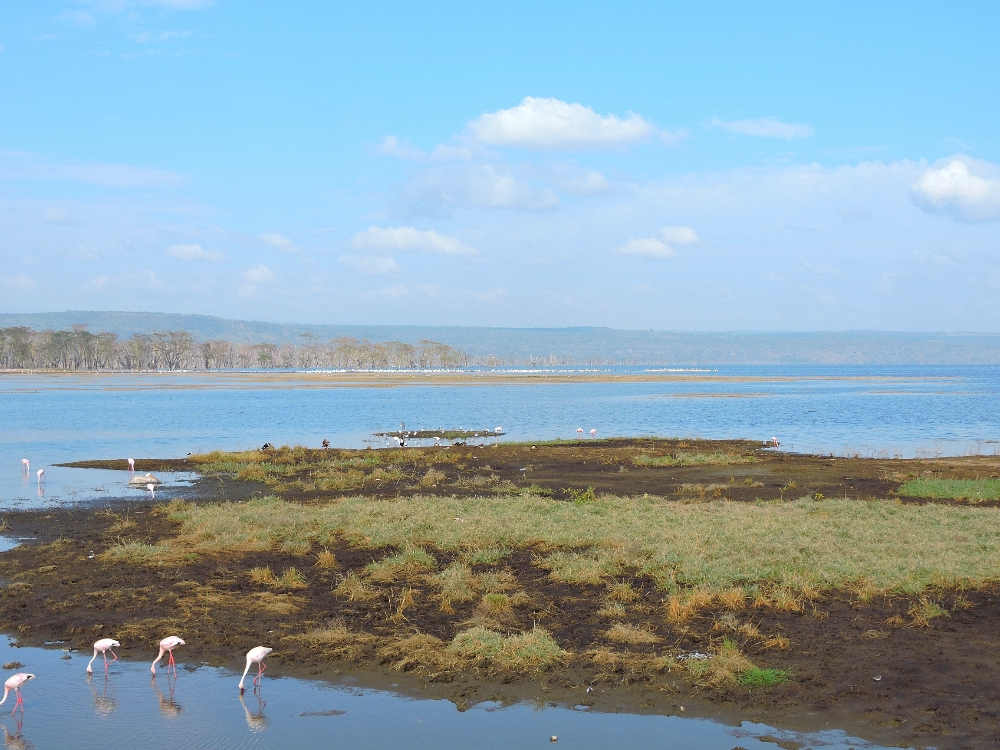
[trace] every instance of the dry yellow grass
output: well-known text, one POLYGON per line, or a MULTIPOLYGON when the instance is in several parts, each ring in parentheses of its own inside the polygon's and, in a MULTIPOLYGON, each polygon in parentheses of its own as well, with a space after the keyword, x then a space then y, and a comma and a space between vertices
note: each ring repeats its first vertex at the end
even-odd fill
POLYGON ((637 627, 627 624, 619 623, 608 629, 604 634, 607 639, 615 642, 638 645, 659 643, 663 640, 654 633, 649 630, 637 627))
POLYGON ((329 570, 339 568, 335 554, 326 549, 324 549, 316 555, 316 559, 315 566, 320 568, 329 570))
POLYGON ((340 581, 338 585, 334 590, 335 594, 350 601, 366 602, 374 600, 378 595, 377 591, 371 586, 364 581, 354 572, 348 572, 340 581))
POLYGON ((701 660, 690 659, 684 662, 685 667, 698 683, 711 686, 728 686, 736 684, 740 675, 754 667, 753 663, 747 658, 733 641, 725 639, 719 648, 716 654, 709 659, 701 660))
POLYGON ((701 610, 710 606, 714 598, 711 592, 697 590, 691 590, 677 594, 671 595, 666 602, 666 615, 669 622, 676 624, 680 624, 685 622, 695 615, 701 610))
POLYGON ((541 628, 514 635, 504 635, 488 628, 474 627, 455 636, 448 648, 466 663, 473 666, 496 670, 507 673, 525 673, 543 670, 560 662, 568 655, 558 645, 548 632, 541 628))

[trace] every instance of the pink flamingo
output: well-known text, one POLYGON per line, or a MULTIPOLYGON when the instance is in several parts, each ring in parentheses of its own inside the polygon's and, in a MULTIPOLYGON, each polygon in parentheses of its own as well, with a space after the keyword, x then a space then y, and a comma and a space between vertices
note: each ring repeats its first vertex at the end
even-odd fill
POLYGON ((271 648, 259 646, 250 650, 246 655, 246 667, 239 684, 239 689, 242 695, 245 689, 244 686, 244 681, 252 663, 258 664, 258 672, 253 681, 255 688, 260 686, 260 682, 263 672, 267 668, 263 660, 274 650, 271 648))
POLYGON ((771 437, 771 442, 774 448, 778 448, 780 444, 779 443, 778 439, 775 437, 771 437))
POLYGON ((30 472, 30 463, 28 459, 24 458, 21 459, 22 471, 25 475, 30 472))
POLYGON ((135 462, 134 458, 128 458, 127 461, 129 469, 130 474, 134 474, 135 472, 135 462))
POLYGON ((39 484, 40 484, 44 481, 45 477, 45 471, 44 469, 40 469, 36 472, 38 483, 39 484))
POLYGON ((17 673, 6 680, 4 684, 4 694, 2 699, 0 699, 0 704, 6 701, 10 691, 14 690, 17 697, 14 709, 11 713, 15 712, 19 705, 23 711, 23 700, 21 695, 20 688, 27 682, 35 677, 35 674, 25 673, 17 673))
POLYGON ((173 655, 173 650, 179 646, 186 645, 184 640, 176 636, 169 636, 160 641, 159 646, 159 653, 157 657, 151 665, 151 672, 155 677, 157 664, 161 661, 165 653, 169 654, 169 658, 167 668, 173 666, 176 674, 176 667, 173 655))
POLYGON ((100 653, 104 658, 105 669, 107 672, 108 666, 106 655, 109 650, 112 654, 113 658, 112 662, 119 659, 112 649, 121 645, 118 641, 108 638, 97 640, 93 645, 94 649, 94 654, 87 667, 87 674, 93 674, 92 665, 100 653))
POLYGON ((582 428, 577 427, 576 432, 579 440, 583 436, 584 432, 583 428, 582 428))
POLYGON ((596 438, 597 432, 596 428, 592 428, 589 433, 592 439, 596 438))
POLYGON ((146 488, 150 491, 151 495, 151 499, 155 499, 155 485, 151 483, 146 484, 146 488))

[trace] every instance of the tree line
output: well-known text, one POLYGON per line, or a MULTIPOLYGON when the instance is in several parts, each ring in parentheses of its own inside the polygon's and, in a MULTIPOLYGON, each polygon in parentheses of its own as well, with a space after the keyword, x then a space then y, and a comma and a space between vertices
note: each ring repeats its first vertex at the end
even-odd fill
POLYGON ((397 342, 372 342, 345 337, 322 342, 311 334, 304 334, 302 343, 270 344, 219 340, 197 341, 187 331, 169 331, 138 334, 123 338, 114 333, 91 333, 82 325, 74 325, 72 330, 50 330, 36 331, 26 327, 0 328, 0 369, 123 370, 274 369, 348 369, 352 370, 456 368, 470 364, 470 358, 462 351, 438 342, 423 339, 416 344, 397 342))

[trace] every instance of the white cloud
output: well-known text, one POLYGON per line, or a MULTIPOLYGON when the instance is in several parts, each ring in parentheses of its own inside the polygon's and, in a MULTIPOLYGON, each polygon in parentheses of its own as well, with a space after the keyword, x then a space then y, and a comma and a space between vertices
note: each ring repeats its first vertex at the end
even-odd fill
POLYGON ((185 261, 196 260, 205 260, 213 262, 219 262, 224 259, 223 253, 213 250, 206 250, 199 244, 176 244, 167 248, 167 254, 176 259, 185 261))
POLYGON ((132 40, 140 44, 145 44, 151 42, 164 41, 168 41, 176 39, 185 38, 191 35, 191 31, 181 30, 173 31, 151 32, 140 32, 129 35, 132 40))
POLYGON ((479 208, 539 211, 550 209, 559 204, 558 196, 551 190, 538 187, 510 173, 502 167, 491 165, 456 165, 429 169, 418 174, 398 190, 397 208, 403 213, 436 216, 448 215, 451 208, 479 208))
POLYGON ((409 226, 390 228, 371 227, 367 230, 355 234, 351 239, 351 244, 358 249, 387 250, 416 250, 429 253, 450 254, 476 254, 476 249, 463 244, 457 239, 439 234, 433 230, 421 231, 409 226))
POLYGON ((618 254, 639 257, 659 259, 664 259, 676 256, 676 251, 666 244, 654 238, 641 238, 637 239, 633 238, 628 240, 625 244, 615 249, 618 254))
POLYGON ((515 107, 490 113, 485 113, 469 123, 468 130, 479 142, 490 145, 508 146, 545 150, 582 149, 621 147, 649 140, 661 134, 656 125, 635 113, 629 112, 624 119, 612 114, 601 116, 591 108, 578 103, 569 103, 553 98, 543 98, 527 96, 515 107))
POLYGON ((752 120, 722 121, 714 117, 709 124, 715 127, 720 127, 739 134, 757 137, 766 137, 779 138, 788 140, 813 136, 815 131, 812 126, 804 124, 785 123, 772 118, 763 118, 752 120))
POLYGON ((50 207, 44 211, 42 218, 43 222, 49 224, 65 224, 71 221, 71 214, 66 209, 59 207, 50 207))
POLYGON ((471 158, 473 154, 471 149, 467 147, 439 144, 429 153, 417 147, 410 145, 408 141, 398 139, 396 136, 385 136, 380 144, 374 148, 376 153, 410 161, 446 161, 466 159, 471 158))
POLYGON ((399 267, 394 258, 387 256, 369 256, 341 255, 338 259, 340 263, 353 269, 361 273, 369 275, 384 275, 397 271, 399 267))
POLYGON ((245 270, 242 274, 242 278, 250 284, 257 285, 265 284, 273 281, 277 278, 276 274, 263 264, 257 264, 245 270))
POLYGON ((108 187, 124 188, 143 187, 161 187, 180 184, 186 181, 185 177, 170 171, 117 164, 86 164, 54 162, 40 155, 20 152, 1 152, 0 157, 0 180, 51 180, 72 181, 108 187))
POLYGON ((998 176, 998 167, 963 155, 956 155, 940 162, 933 168, 924 172, 911 186, 910 193, 914 203, 925 211, 934 212, 945 212, 962 221, 981 221, 1000 217, 1000 180, 998 176))
POLYGON ((283 254, 292 254, 302 252, 295 242, 288 238, 278 233, 266 233, 260 235, 259 238, 263 243, 283 254))
POLYGON ((3 280, 4 286, 21 291, 28 291, 34 289, 36 286, 35 280, 30 275, 23 273, 19 273, 12 277, 3 280))
POLYGON ((408 291, 405 285, 400 285, 392 287, 386 287, 381 290, 381 293, 385 296, 396 299, 400 298, 406 295, 408 291))
POLYGON ((664 242, 676 245, 691 245, 700 243, 700 239, 695 230, 690 227, 684 226, 665 226, 660 230, 659 235, 664 242))

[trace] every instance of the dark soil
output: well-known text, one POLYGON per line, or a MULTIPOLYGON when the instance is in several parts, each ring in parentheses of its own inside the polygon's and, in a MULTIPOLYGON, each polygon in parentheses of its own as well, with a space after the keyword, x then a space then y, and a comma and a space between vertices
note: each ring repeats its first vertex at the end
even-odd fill
MULTIPOLYGON (((358 550, 344 543, 333 548, 338 568, 318 568, 315 557, 275 553, 191 559, 173 568, 114 564, 100 554, 121 536, 154 543, 177 532, 153 502, 132 503, 103 510, 74 509, 8 513, 3 519, 13 534, 38 540, 0 555, 0 627, 30 645, 59 639, 83 650, 99 637, 118 637, 126 657, 152 660, 158 638, 177 632, 189 643, 177 655, 185 660, 232 666, 251 645, 275 644, 273 670, 318 676, 349 675, 363 683, 396 685, 430 696, 449 697, 462 708, 483 700, 537 699, 611 710, 632 710, 723 717, 805 729, 837 727, 879 743, 956 748, 995 748, 1000 740, 1000 588, 931 593, 949 612, 918 628, 907 614, 913 601, 902 596, 863 603, 847 593, 823 594, 798 613, 752 608, 739 611, 704 610, 682 625, 669 624, 663 614, 663 593, 639 576, 631 579, 642 597, 629 607, 629 623, 652 631, 661 639, 656 645, 622 645, 604 637, 613 620, 600 614, 605 587, 558 583, 536 564, 536 550, 516 550, 494 569, 508 569, 531 601, 513 611, 504 625, 514 631, 542 625, 572 656, 563 668, 529 677, 453 673, 389 676, 372 649, 353 662, 336 662, 284 639, 339 621, 356 631, 388 640, 420 632, 448 641, 474 616, 474 602, 454 603, 454 614, 441 613, 439 592, 419 576, 379 586, 374 602, 348 602, 332 592, 343 574, 394 553, 394 549, 358 550), (599 669, 585 654, 596 649, 627 655, 710 650, 727 634, 714 626, 725 615, 757 625, 761 638, 734 637, 755 662, 791 672, 789 683, 768 689, 699 687, 678 670, 657 675, 627 666, 599 669), (265 565, 277 573, 294 566, 306 579, 305 589, 281 589, 253 583, 248 571, 265 565), (392 619, 406 588, 415 600, 403 618, 392 619), (774 635, 788 638, 788 648, 763 646, 774 635)), ((561 445, 452 448, 463 452, 464 473, 492 471, 513 482, 551 488, 558 497, 569 497, 568 489, 594 487, 598 494, 691 496, 691 485, 725 485, 724 497, 746 501, 781 497, 793 481, 795 497, 807 492, 862 498, 891 495, 905 475, 986 476, 997 471, 995 458, 894 461, 786 455, 743 442, 683 444, 700 451, 740 451, 755 458, 752 463, 641 468, 621 461, 621 451, 643 441, 603 441, 561 445)), ((204 502, 245 497, 265 489, 259 484, 210 478, 192 491, 204 502)), ((191 470, 189 462, 136 461, 143 471, 191 470)), ((418 491, 403 482, 374 494, 402 494, 418 491)), ((286 498, 312 502, 314 493, 282 492, 286 498)), ((121 468, 119 460, 89 465, 121 468)), ((665 441, 650 441, 650 449, 662 449, 665 441)), ((449 555, 436 554, 443 567, 449 555)))

